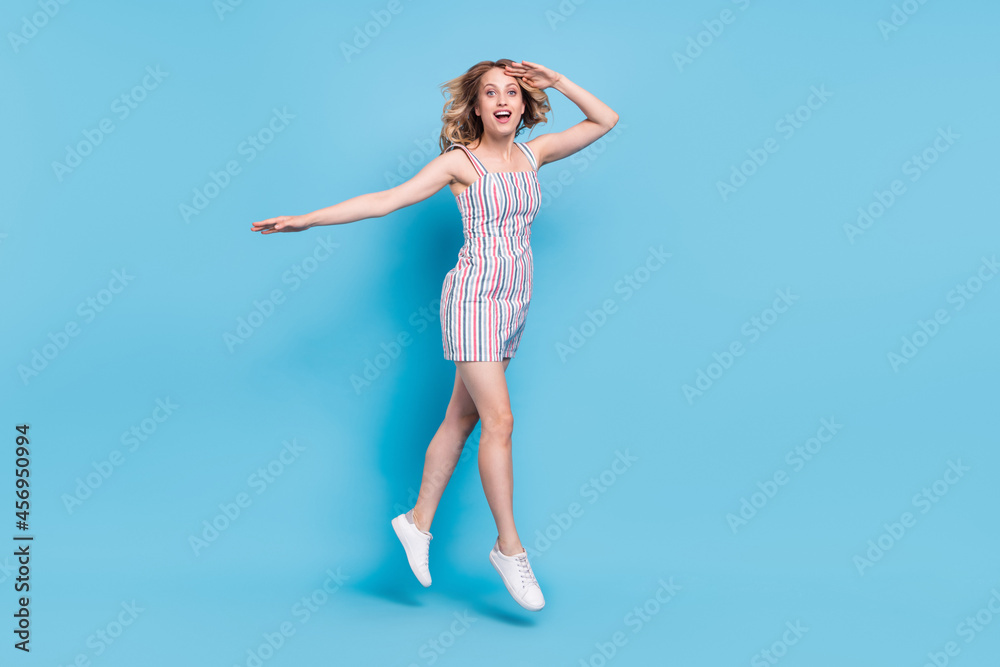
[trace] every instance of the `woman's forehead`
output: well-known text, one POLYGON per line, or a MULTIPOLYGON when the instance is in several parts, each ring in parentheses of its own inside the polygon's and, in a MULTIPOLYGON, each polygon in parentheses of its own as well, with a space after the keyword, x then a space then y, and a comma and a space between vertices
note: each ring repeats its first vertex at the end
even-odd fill
POLYGON ((483 75, 480 81, 480 89, 484 88, 491 84, 498 87, 518 87, 516 78, 506 75, 498 68, 494 68, 483 75))

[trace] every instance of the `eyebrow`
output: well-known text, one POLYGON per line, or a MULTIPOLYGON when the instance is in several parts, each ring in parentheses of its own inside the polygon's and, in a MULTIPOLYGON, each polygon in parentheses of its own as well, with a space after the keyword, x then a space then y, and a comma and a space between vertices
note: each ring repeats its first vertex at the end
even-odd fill
MULTIPOLYGON (((513 83, 509 83, 504 87, 516 87, 517 85, 518 84, 511 82, 513 83)), ((491 86, 496 87, 496 84, 491 83, 487 83, 483 85, 486 87, 491 86)))

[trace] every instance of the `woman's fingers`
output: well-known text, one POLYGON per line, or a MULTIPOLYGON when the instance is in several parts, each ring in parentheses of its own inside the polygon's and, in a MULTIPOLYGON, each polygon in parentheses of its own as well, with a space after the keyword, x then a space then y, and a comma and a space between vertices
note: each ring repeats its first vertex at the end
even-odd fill
POLYGON ((259 227, 259 231, 264 234, 283 232, 298 232, 302 231, 310 226, 303 216, 281 216, 256 223, 259 227))
POLYGON ((263 233, 272 233, 275 231, 281 231, 277 228, 278 224, 288 219, 288 216, 279 216, 276 217, 253 223, 251 227, 252 231, 259 231, 263 233))

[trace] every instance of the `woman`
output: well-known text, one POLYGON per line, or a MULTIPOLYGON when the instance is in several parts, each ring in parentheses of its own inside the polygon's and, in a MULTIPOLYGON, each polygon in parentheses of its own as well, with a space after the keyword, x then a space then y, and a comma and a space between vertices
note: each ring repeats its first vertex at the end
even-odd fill
POLYGON ((537 63, 504 59, 480 62, 441 87, 447 92, 440 143, 442 152, 409 180, 388 190, 361 195, 305 215, 275 217, 252 224, 252 230, 264 234, 301 231, 317 225, 341 224, 385 215, 428 198, 448 184, 463 216, 465 242, 455 267, 446 275, 442 289, 441 318, 444 356, 457 364, 453 392, 443 421, 427 449, 421 486, 415 508, 391 520, 412 570, 424 587, 431 584, 428 563, 430 528, 437 506, 471 432, 482 421, 479 455, 480 478, 499 533, 489 558, 513 598, 524 608, 535 611, 544 607, 544 599, 516 530, 512 507, 512 418, 505 372, 523 333, 531 292, 532 261, 529 227, 542 199, 536 169, 576 153, 606 134, 617 122, 619 116, 599 99, 561 75, 537 63), (544 89, 551 87, 561 92, 581 109, 587 119, 561 132, 541 135, 523 144, 513 140, 522 130, 546 121, 545 114, 550 109, 544 89))

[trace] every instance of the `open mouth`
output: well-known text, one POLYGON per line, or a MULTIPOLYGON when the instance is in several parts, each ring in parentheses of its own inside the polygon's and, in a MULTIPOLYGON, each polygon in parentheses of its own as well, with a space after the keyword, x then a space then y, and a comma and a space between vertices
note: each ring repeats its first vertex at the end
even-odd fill
POLYGON ((496 118, 499 123, 503 124, 509 122, 511 116, 511 112, 506 110, 502 110, 494 113, 494 117, 496 118))

